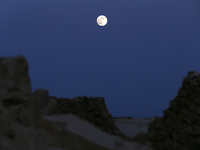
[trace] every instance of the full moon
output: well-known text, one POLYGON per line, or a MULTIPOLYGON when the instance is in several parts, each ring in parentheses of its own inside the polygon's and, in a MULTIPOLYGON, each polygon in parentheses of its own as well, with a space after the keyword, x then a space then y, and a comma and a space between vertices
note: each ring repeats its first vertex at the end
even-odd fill
POLYGON ((101 15, 97 18, 97 24, 100 26, 105 26, 107 23, 108 21, 106 17, 107 16, 101 15))

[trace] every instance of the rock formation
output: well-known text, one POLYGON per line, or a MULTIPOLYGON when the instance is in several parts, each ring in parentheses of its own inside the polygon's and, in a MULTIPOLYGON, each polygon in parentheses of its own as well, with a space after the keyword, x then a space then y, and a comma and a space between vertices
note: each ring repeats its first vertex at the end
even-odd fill
POLYGON ((190 71, 183 81, 182 87, 179 89, 178 94, 170 103, 169 109, 164 110, 164 117, 160 118, 156 118, 150 125, 148 130, 148 134, 140 137, 144 140, 150 141, 151 145, 157 150, 200 150, 200 74, 194 71, 190 71))
MULTIPOLYGON (((123 135, 119 129, 115 126, 114 121, 105 104, 104 98, 86 97, 79 97, 72 99, 66 99, 49 96, 48 91, 44 89, 37 89, 32 94, 30 80, 28 74, 28 65, 26 60, 22 55, 17 57, 4 57, 0 58, 0 149, 3 150, 87 150, 93 149, 98 150, 107 150, 111 148, 118 150, 118 146, 128 145, 133 147, 134 145, 126 142, 119 136, 113 136, 116 135, 123 135), (88 139, 84 138, 81 134, 87 131, 81 131, 84 129, 89 131, 88 126, 92 130, 87 134, 88 139), (103 140, 95 143, 95 136, 103 140), (71 133, 70 129, 75 131, 71 133), (103 144, 107 142, 107 146, 103 144), (80 131, 80 134, 77 132, 80 131)), ((123 150, 123 147, 119 147, 119 149, 123 150)), ((128 150, 130 148, 127 147, 124 149, 128 150)))
POLYGON ((70 99, 66 99, 62 98, 56 99, 57 103, 57 106, 55 112, 52 113, 57 114, 66 114, 70 113, 74 114, 79 117, 85 119, 91 123, 95 126, 99 128, 108 133, 115 135, 123 136, 123 134, 114 123, 114 119, 113 118, 109 112, 106 106, 105 101, 103 97, 75 97, 77 98, 70 99))
POLYGON ((25 58, 21 56, 17 57, 6 57, 8 58, 1 57, 0 60, 0 98, 4 98, 15 97, 30 95, 31 93, 31 85, 30 80, 28 74, 28 64, 25 58))
MULTIPOLYGON (((125 141, 122 132, 117 128, 111 115, 107 109, 105 103, 104 98, 100 97, 77 97, 72 99, 60 98, 49 96, 48 91, 44 89, 37 89, 32 94, 30 80, 28 74, 28 65, 26 59, 22 56, 16 57, 4 57, 0 58, 0 149, 3 150, 87 150, 93 149, 98 150, 106 150, 110 149, 117 150, 128 150, 137 149, 138 145, 125 141)), ((200 150, 200 74, 192 70, 183 80, 182 86, 178 92, 178 95, 171 101, 168 109, 164 110, 164 116, 161 118, 156 118, 150 125, 147 134, 139 134, 135 139, 140 142, 149 144, 156 150, 200 150)))

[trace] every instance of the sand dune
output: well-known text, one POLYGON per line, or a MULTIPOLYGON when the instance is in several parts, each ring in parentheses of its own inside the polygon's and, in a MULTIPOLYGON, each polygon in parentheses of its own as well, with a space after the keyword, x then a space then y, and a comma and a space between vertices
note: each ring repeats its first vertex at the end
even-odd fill
MULTIPOLYGON (((88 140, 103 147, 114 150, 150 150, 150 148, 146 146, 140 145, 138 143, 130 142, 127 141, 118 136, 111 135, 105 132, 94 126, 88 122, 74 115, 71 114, 67 115, 58 115, 46 116, 45 119, 46 119, 53 122, 58 122, 65 123, 66 125, 65 129, 88 140)), ((133 136, 137 133, 141 131, 146 131, 148 126, 150 120, 152 119, 145 120, 147 119, 133 119, 129 120, 123 119, 118 119, 120 120, 116 120, 116 123, 125 134, 128 135, 127 132, 130 128, 130 132, 131 130, 133 136)))
POLYGON ((129 137, 133 137, 137 134, 141 132, 147 133, 148 127, 150 123, 150 122, 154 120, 153 118, 139 118, 135 119, 115 119, 115 123, 125 135, 129 137))

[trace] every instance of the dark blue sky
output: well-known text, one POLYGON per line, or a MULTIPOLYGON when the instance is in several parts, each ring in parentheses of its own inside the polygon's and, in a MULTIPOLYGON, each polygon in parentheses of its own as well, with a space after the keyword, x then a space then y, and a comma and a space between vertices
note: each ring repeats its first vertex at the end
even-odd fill
POLYGON ((200 71, 200 2, 196 0, 0 0, 0 56, 9 56, 24 55, 27 59, 29 63, 29 71, 32 83, 33 91, 37 88, 47 88, 52 96, 71 98, 78 96, 100 96, 105 97, 106 103, 109 110, 113 116, 122 116, 145 117, 162 116, 162 111, 169 106, 169 101, 175 97, 182 83, 183 77, 191 70, 200 71), (102 14, 108 17, 108 24, 102 28, 96 24, 96 18, 102 14))

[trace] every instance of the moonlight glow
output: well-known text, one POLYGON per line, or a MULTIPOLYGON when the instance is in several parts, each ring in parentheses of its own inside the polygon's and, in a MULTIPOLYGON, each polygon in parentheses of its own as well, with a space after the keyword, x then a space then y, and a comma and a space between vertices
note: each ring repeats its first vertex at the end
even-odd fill
POLYGON ((105 26, 106 25, 108 21, 106 17, 104 15, 100 15, 97 19, 97 24, 100 26, 105 26))

